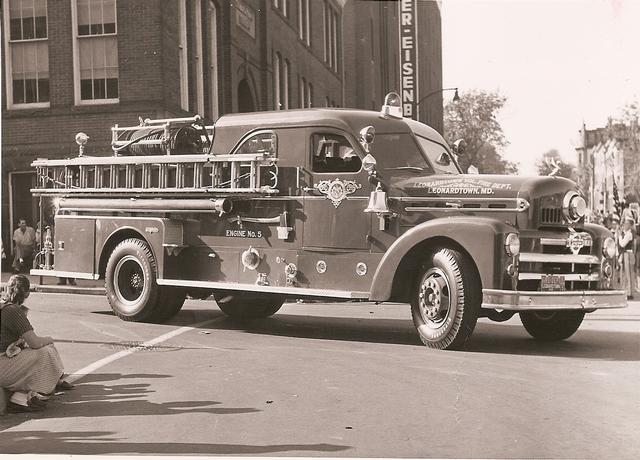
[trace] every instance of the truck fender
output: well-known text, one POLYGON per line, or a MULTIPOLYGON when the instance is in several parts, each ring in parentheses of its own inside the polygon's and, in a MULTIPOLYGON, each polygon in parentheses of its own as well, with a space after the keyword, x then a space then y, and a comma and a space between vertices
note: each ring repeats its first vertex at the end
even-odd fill
POLYGON ((139 238, 148 243, 156 261, 158 270, 158 276, 162 276, 164 269, 164 253, 163 249, 166 245, 173 246, 182 246, 182 224, 169 219, 163 218, 118 218, 119 224, 116 228, 111 230, 108 225, 103 226, 101 221, 113 221, 114 217, 110 217, 106 219, 96 218, 96 247, 97 253, 95 259, 99 261, 98 272, 103 277, 109 256, 117 244, 128 238, 139 238))
POLYGON ((382 258, 373 277, 371 290, 370 300, 379 301, 385 301, 390 299, 396 273, 404 258, 418 245, 420 250, 431 241, 437 245, 449 243, 454 247, 458 246, 470 256, 478 271, 482 286, 488 288, 494 287, 496 280, 501 280, 504 269, 504 259, 507 257, 503 246, 504 234, 518 231, 514 227, 496 219, 461 216, 454 216, 445 218, 434 219, 416 226, 405 233, 392 244, 382 258))

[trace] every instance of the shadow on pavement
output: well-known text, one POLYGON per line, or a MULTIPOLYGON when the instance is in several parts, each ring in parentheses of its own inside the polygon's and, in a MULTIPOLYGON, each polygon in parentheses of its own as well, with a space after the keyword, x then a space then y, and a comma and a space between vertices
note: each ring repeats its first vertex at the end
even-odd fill
MULTIPOLYGON (((150 387, 150 383, 130 383, 123 380, 134 378, 146 380, 158 378, 167 378, 171 375, 137 374, 124 374, 110 373, 108 374, 89 374, 76 382, 76 388, 62 395, 53 397, 49 402, 46 409, 42 412, 11 414, 0 418, 0 432, 29 420, 48 419, 117 416, 156 415, 172 415, 190 413, 204 413, 221 415, 226 414, 236 414, 260 412, 258 408, 219 407, 221 403, 217 401, 182 401, 155 403, 142 398, 146 398, 154 392, 150 387), (102 384, 106 381, 114 381, 114 384, 102 384)), ((0 445, 5 446, 0 437, 0 445)))
POLYGON ((114 432, 103 431, 73 432, 27 431, 0 433, 0 443, 3 447, 3 453, 20 454, 24 453, 35 454, 65 454, 69 455, 98 454, 120 454, 153 453, 165 455, 209 454, 214 455, 226 455, 239 454, 250 455, 289 452, 318 452, 322 453, 343 451, 352 448, 348 446, 321 443, 317 444, 279 444, 257 445, 205 443, 187 443, 163 442, 151 443, 119 442, 121 438, 113 436, 114 432))
MULTIPOLYGON (((640 345, 639 334, 630 332, 582 329, 568 340, 557 342, 543 342, 532 339, 521 325, 489 323, 483 320, 479 322, 470 342, 465 351, 486 353, 596 359, 601 360, 640 361, 640 345)), ((362 342, 418 346, 422 346, 411 320, 370 318, 352 318, 277 314, 270 318, 247 321, 240 321, 226 318, 207 328, 211 329, 238 330, 254 334, 327 340, 362 342)))

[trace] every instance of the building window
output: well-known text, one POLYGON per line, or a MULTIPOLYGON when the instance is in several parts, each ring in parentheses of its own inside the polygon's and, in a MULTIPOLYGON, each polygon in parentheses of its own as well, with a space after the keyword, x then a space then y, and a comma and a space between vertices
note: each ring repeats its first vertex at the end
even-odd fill
POLYGON ((299 92, 300 108, 305 108, 308 106, 306 105, 307 99, 307 85, 306 80, 304 77, 300 77, 299 80, 299 92))
POLYGON ((334 71, 338 72, 338 40, 339 18, 338 12, 333 7, 330 3, 325 0, 323 4, 324 45, 324 60, 334 71))
POLYGON ((192 10, 193 28, 191 31, 193 35, 195 70, 195 102, 194 109, 197 114, 204 116, 205 112, 204 79, 204 64, 203 41, 203 28, 202 5, 201 0, 195 0, 190 2, 192 10))
POLYGON ((288 15, 288 0, 272 0, 273 7, 279 11, 283 16, 287 17, 288 15))
POLYGON ((280 71, 281 63, 280 65, 281 59, 280 54, 276 52, 274 58, 273 70, 274 74, 274 110, 282 110, 281 97, 281 90, 280 92, 281 84, 281 78, 280 71))
POLYGON ((310 9, 309 0, 298 0, 298 18, 299 38, 308 46, 310 46, 310 9))
POLYGON ((47 0, 11 0, 8 5, 3 11, 4 27, 10 33, 4 35, 5 43, 5 49, 10 58, 6 60, 5 68, 7 85, 7 108, 34 107, 49 107, 49 78, 47 0))
POLYGON ((212 120, 216 120, 219 116, 218 99, 218 80, 217 76, 218 70, 218 57, 217 50, 218 44, 217 9, 213 0, 209 0, 207 10, 207 32, 206 42, 208 48, 207 63, 205 74, 206 78, 206 87, 208 94, 208 105, 206 113, 212 120))
POLYGON ((289 61, 285 59, 284 62, 282 75, 283 87, 281 93, 283 97, 282 100, 284 109, 289 109, 289 93, 290 71, 290 65, 289 61))
POLYGON ((304 77, 299 77, 299 88, 300 108, 311 108, 313 100, 313 86, 309 81, 308 83, 304 77))
POLYGON ((187 28, 187 17, 186 0, 180 0, 178 8, 179 36, 179 54, 180 76, 180 105, 183 110, 188 111, 189 109, 189 85, 188 62, 187 28))
POLYGON ((289 98, 290 76, 290 66, 289 61, 281 57, 280 53, 276 52, 274 56, 274 62, 273 66, 274 72, 274 92, 275 96, 274 101, 274 110, 284 110, 289 108, 289 98))
POLYGON ((116 5, 116 0, 72 0, 74 29, 76 102, 81 104, 118 102, 119 95, 116 5))

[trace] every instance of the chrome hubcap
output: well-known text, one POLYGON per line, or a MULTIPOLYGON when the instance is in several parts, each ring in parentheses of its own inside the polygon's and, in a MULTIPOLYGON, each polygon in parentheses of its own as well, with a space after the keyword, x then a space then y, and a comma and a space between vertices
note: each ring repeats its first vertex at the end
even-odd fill
POLYGON ((419 306, 419 311, 423 321, 429 325, 437 327, 445 321, 450 309, 450 288, 445 275, 439 268, 431 268, 425 275, 420 286, 418 302, 419 306))
POLYGON ((114 271, 114 288, 115 294, 121 304, 127 312, 132 312, 137 308, 136 304, 143 295, 146 288, 144 280, 144 273, 143 268, 138 259, 131 255, 127 255, 118 261, 114 271))

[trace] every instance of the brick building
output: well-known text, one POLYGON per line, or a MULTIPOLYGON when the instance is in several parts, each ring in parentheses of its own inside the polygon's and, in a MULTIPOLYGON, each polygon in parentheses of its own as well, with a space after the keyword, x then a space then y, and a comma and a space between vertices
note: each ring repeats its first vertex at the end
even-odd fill
POLYGON ((640 154, 640 126, 637 119, 627 123, 610 119, 607 126, 588 130, 584 124, 579 132, 580 136, 580 141, 576 149, 578 156, 578 169, 580 173, 579 182, 587 197, 588 206, 593 214, 605 216, 614 212, 614 183, 620 199, 626 198, 630 202, 636 202, 640 197, 640 164, 637 159, 640 154))
MULTIPOLYGON (((91 136, 85 152, 89 155, 110 155, 110 126, 138 124, 138 117, 160 118, 198 114, 212 120, 225 113, 308 107, 337 106, 379 109, 387 91, 400 91, 398 49, 399 1, 335 0, 109 0, 7 0, 3 2, 2 53, 2 237, 6 251, 11 245, 11 231, 22 216, 33 226, 38 219, 37 204, 28 192, 35 175, 28 164, 37 157, 62 157, 76 154, 75 134, 81 131, 91 136)), ((420 43, 419 76, 422 94, 442 87, 440 14, 439 2, 417 2, 420 43)), ((442 132, 442 95, 437 93, 419 106, 420 119, 442 132)))

